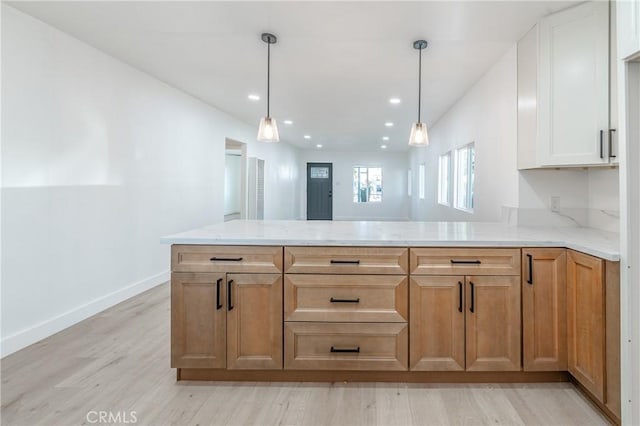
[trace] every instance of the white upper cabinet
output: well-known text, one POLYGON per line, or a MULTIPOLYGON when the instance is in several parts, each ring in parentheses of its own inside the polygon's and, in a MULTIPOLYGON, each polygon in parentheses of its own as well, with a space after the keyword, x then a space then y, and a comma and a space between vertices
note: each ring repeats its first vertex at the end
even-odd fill
POLYGON ((611 131, 613 122, 610 109, 610 36, 609 3, 604 1, 594 1, 581 4, 543 18, 518 44, 518 165, 520 169, 550 167, 594 166, 615 163, 610 143, 615 136, 615 131, 611 131))
POLYGON ((538 93, 539 107, 538 111, 539 127, 537 152, 539 164, 543 166, 584 165, 608 163, 606 148, 609 124, 609 2, 596 1, 582 4, 547 17, 540 22, 539 35, 539 80, 538 93))
POLYGON ((618 27, 618 59, 625 59, 640 55, 640 0, 621 0, 616 2, 618 27))

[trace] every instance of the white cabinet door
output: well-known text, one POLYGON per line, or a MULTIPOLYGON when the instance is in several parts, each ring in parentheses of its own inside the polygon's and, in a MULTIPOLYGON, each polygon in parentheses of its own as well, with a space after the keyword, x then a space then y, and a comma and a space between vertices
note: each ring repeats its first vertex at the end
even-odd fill
POLYGON ((537 147, 538 161, 541 166, 595 165, 608 163, 607 143, 609 122, 609 3, 595 0, 549 16, 540 22, 539 33, 538 140, 537 147))
POLYGON ((640 54, 640 0, 620 0, 616 2, 618 30, 618 58, 625 59, 640 54))

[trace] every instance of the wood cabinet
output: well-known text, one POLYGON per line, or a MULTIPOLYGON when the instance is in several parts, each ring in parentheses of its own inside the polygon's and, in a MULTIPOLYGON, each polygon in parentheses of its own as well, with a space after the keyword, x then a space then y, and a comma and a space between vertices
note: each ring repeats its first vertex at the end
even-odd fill
POLYGON ((410 265, 412 273, 410 284, 410 369, 428 371, 458 370, 477 371, 519 371, 521 366, 520 263, 520 249, 441 249, 411 248, 410 253, 410 265), (447 271, 459 273, 451 275, 435 275, 447 271), (505 275, 485 275, 491 273, 502 273, 505 275), (461 271, 469 275, 459 275, 461 271))
POLYGON ((410 270, 412 275, 520 275, 520 250, 511 248, 421 248, 410 248, 410 270))
POLYGON ((212 368, 226 368, 226 311, 221 305, 225 299, 225 274, 201 273, 173 273, 171 280, 171 367, 212 368))
POLYGON ((171 338, 171 366, 177 368, 263 369, 281 369, 283 361, 282 354, 282 294, 283 290, 282 263, 283 247, 211 246, 173 245, 172 249, 171 338))
POLYGON ((616 163, 615 132, 616 125, 615 110, 612 106, 616 101, 610 88, 615 72, 615 61, 610 65, 610 57, 615 58, 615 43, 610 47, 610 31, 609 2, 593 1, 580 4, 545 17, 518 42, 518 169, 566 166, 595 166, 616 163))
POLYGON ((231 273, 235 272, 242 273, 282 273, 283 263, 283 248, 271 246, 222 246, 200 245, 172 245, 172 272, 214 272, 231 273))
POLYGON ((567 333, 566 329, 567 307, 566 297, 567 293, 566 280, 566 250, 562 248, 527 248, 522 250, 523 277, 522 281, 523 353, 523 371, 567 371, 567 333))
POLYGON ((408 249, 402 247, 398 248, 394 247, 286 247, 284 255, 285 267, 285 273, 294 274, 373 274, 377 275, 388 274, 407 274, 408 268, 408 249))
POLYGON ((460 371, 465 369, 465 305, 464 298, 465 276, 415 276, 411 278, 410 291, 410 369, 418 371, 460 371))
POLYGON ((615 2, 617 10, 618 40, 618 53, 617 58, 622 59, 626 59, 633 58, 640 54, 640 0, 620 0, 615 2))
POLYGON ((604 405, 619 420, 621 411, 620 366, 620 312, 619 263, 607 261, 572 250, 567 250, 567 316, 568 338, 568 370, 576 380, 604 405))
POLYGON ((228 293, 227 298, 228 304, 227 321, 227 369, 281 369, 283 361, 282 354, 283 335, 282 331, 283 285, 281 274, 227 274, 228 293))
POLYGON ((286 247, 284 256, 285 268, 285 302, 284 369, 291 370, 408 370, 408 248, 378 247, 286 247))
POLYGON ((466 315, 466 369, 470 371, 519 371, 521 367, 520 276, 467 276, 466 281, 467 310, 466 315))
POLYGON ((337 380, 368 377, 417 380, 433 377, 423 372, 436 371, 442 377, 457 377, 458 372, 499 372, 554 373, 569 372, 613 419, 620 416, 620 377, 619 264, 563 248, 419 248, 191 246, 177 245, 172 247, 171 320, 171 366, 178 368, 178 378, 206 378, 218 380, 252 380, 256 378, 287 380, 321 379, 324 373, 337 380), (399 377, 390 373, 404 371, 399 377))
POLYGON ((172 347, 171 366, 177 368, 277 369, 282 369, 282 274, 226 274, 204 273, 172 273, 172 347))
POLYGON ((404 275, 321 275, 285 274, 285 296, 284 317, 285 321, 353 322, 408 322, 408 277, 404 275))
POLYGON ((581 384, 602 402, 604 402, 605 364, 605 315, 604 272, 604 262, 600 259, 585 254, 570 250, 567 256, 567 315, 568 337, 568 370, 581 384))
POLYGON ((408 328, 407 323, 335 323, 313 322, 285 322, 285 369, 309 370, 407 370, 408 328))

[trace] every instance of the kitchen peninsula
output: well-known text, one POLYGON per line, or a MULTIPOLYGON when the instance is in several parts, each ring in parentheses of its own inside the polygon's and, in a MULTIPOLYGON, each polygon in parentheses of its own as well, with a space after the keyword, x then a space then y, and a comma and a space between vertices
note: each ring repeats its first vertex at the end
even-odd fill
POLYGON ((575 381, 611 419, 618 419, 620 407, 619 346, 619 255, 617 234, 585 228, 539 228, 511 227, 497 223, 447 222, 367 222, 231 221, 162 238, 162 243, 171 244, 172 289, 171 294, 171 366, 177 369, 178 380, 231 380, 485 382, 575 381))

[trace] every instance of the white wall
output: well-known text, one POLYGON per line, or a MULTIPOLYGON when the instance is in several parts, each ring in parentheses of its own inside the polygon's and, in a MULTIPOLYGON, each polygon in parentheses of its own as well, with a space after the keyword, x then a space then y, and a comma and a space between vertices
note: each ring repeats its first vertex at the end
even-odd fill
MULTIPOLYGON (((306 176, 306 164, 312 162, 328 162, 333 163, 333 214, 334 220, 393 220, 400 221, 408 219, 407 172, 407 152, 399 152, 376 151, 368 152, 328 152, 320 150, 307 150, 300 152, 300 171, 306 176), (383 194, 381 203, 353 203, 353 166, 361 166, 382 167, 383 178, 383 194)), ((306 219, 306 177, 300 181, 300 197, 302 217, 306 219)))
POLYGON ((414 179, 410 213, 413 220, 482 221, 500 221, 502 212, 501 206, 516 206, 518 201, 518 174, 516 168, 517 113, 516 108, 516 50, 514 46, 442 117, 429 129, 430 146, 422 148, 411 148, 410 161, 414 179), (458 148, 472 142, 475 142, 475 184, 474 213, 470 214, 447 206, 440 205, 437 200, 438 157, 450 150, 458 148), (426 167, 426 193, 424 201, 418 198, 418 167, 422 162, 426 167))
POLYGON ((158 243, 163 235, 222 221, 225 138, 248 142, 247 154, 266 160, 266 218, 287 219, 298 217, 298 201, 294 195, 298 187, 298 151, 285 144, 259 145, 255 140, 255 129, 29 16, 2 5, 2 327, 2 355, 10 353, 167 279, 169 266, 169 248, 158 243))
POLYGON ((497 221, 504 220, 522 225, 588 226, 615 232, 619 229, 619 209, 618 170, 609 168, 595 169, 563 169, 517 170, 517 51, 515 45, 442 117, 430 128, 430 145, 425 148, 413 148, 410 152, 409 159, 413 173, 413 193, 410 212, 412 220, 497 221), (476 158, 474 212, 468 213, 437 203, 438 159, 440 155, 471 142, 475 142, 476 158), (426 200, 420 200, 418 196, 418 167, 422 162, 426 167, 426 200), (551 196, 559 197, 559 212, 551 212, 551 196), (513 221, 509 213, 514 213, 516 217, 513 221))

